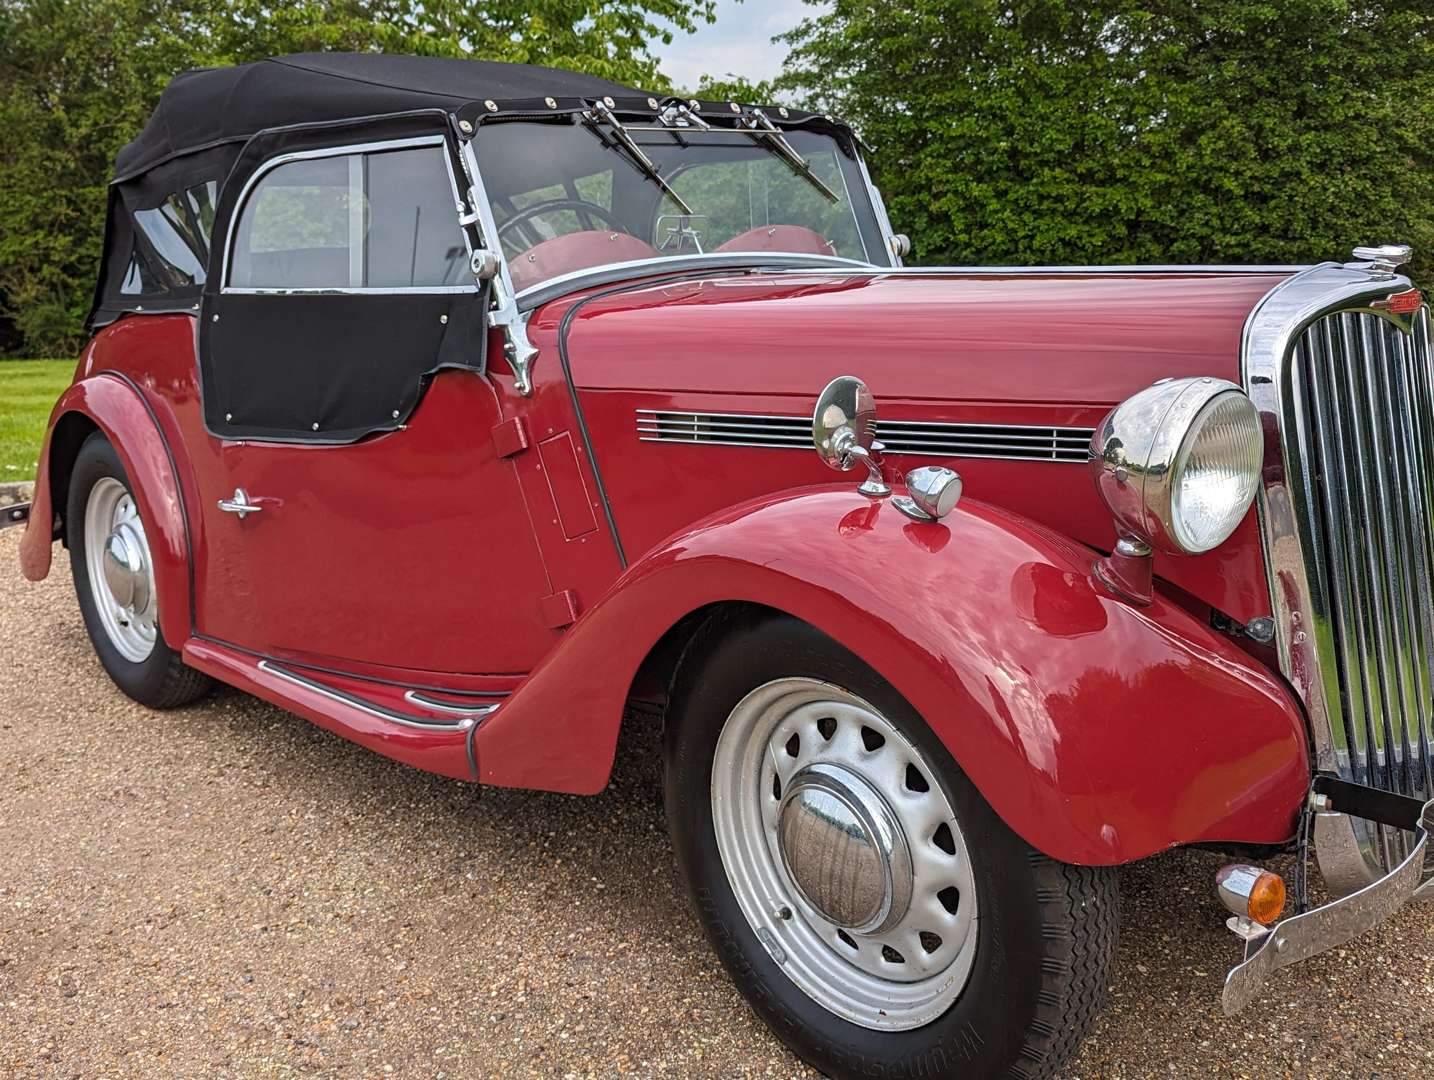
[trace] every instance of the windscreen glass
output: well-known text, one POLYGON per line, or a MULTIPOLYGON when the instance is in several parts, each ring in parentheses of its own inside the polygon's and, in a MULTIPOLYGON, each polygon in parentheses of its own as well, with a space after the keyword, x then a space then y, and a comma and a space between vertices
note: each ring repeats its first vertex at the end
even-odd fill
POLYGON ((637 153, 608 124, 498 122, 484 125, 475 140, 475 151, 503 248, 518 291, 562 274, 617 262, 717 252, 757 252, 828 255, 881 264, 889 262, 858 165, 829 136, 805 131, 783 131, 781 136, 798 161, 791 160, 777 147, 777 140, 747 131, 624 125, 637 153))

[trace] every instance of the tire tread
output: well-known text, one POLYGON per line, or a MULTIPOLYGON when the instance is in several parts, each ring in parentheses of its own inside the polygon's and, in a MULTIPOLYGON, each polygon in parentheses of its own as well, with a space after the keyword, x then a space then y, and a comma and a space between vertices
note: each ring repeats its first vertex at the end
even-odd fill
POLYGON ((1116 874, 1111 868, 1082 867, 1058 862, 1033 850, 1028 855, 1032 872, 1038 882, 1037 895, 1042 911, 1042 935, 1049 951, 1042 964, 1046 984, 1037 996, 1037 1014, 1029 1028, 1021 1053, 1010 1072, 1018 1080, 1046 1080, 1056 1076, 1091 1030, 1107 1002, 1118 940, 1119 904, 1116 874))

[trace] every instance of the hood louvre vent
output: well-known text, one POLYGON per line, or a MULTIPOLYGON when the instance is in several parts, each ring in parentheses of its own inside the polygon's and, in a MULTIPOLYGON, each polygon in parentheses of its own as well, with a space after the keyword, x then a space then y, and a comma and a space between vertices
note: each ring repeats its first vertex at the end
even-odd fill
MULTIPOLYGON (((878 422, 878 436, 889 454, 1085 463, 1092 434, 1092 428, 979 424, 890 419, 878 422)), ((811 449, 811 418, 803 416, 637 410, 638 439, 650 441, 775 448, 811 449)))

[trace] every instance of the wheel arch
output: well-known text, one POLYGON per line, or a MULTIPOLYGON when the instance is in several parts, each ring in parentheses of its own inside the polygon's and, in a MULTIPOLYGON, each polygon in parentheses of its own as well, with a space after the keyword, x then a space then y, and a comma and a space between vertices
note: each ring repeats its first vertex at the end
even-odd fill
POLYGON ((129 378, 113 373, 102 373, 76 382, 62 395, 53 412, 51 426, 41 454, 35 490, 35 506, 21 543, 21 569, 29 580, 40 580, 49 573, 54 538, 64 539, 71 474, 84 442, 98 431, 112 444, 123 463, 149 536, 162 631, 169 647, 179 650, 190 634, 192 586, 188 523, 172 451, 144 394, 129 378))
POLYGON ((594 605, 474 738, 483 782, 593 794, 607 784, 625 704, 632 693, 666 685, 698 627, 734 611, 776 610, 811 624, 851 651, 892 684, 925 720, 1003 819, 1034 847, 1064 862, 1098 865, 1126 862, 1178 844, 1206 841, 1282 842, 1290 837, 1310 773, 1302 716, 1284 684, 1227 639, 1162 597, 1145 610, 1118 602, 1092 584, 1089 551, 1005 511, 969 501, 939 525, 915 525, 887 504, 873 504, 848 489, 807 489, 745 504, 699 524, 644 556, 594 605))
POLYGON ((64 413, 56 422, 51 437, 48 458, 48 486, 51 506, 54 511, 56 537, 68 546, 66 527, 70 478, 81 448, 91 434, 102 430, 92 417, 77 410, 64 413))

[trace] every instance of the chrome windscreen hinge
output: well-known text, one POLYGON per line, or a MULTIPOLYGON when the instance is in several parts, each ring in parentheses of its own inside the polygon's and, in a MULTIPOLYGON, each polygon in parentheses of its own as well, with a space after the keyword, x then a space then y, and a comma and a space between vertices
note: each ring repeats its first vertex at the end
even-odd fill
POLYGON ((492 430, 492 439, 496 455, 501 459, 514 456, 528 449, 530 444, 526 426, 521 417, 513 417, 496 425, 492 430))

